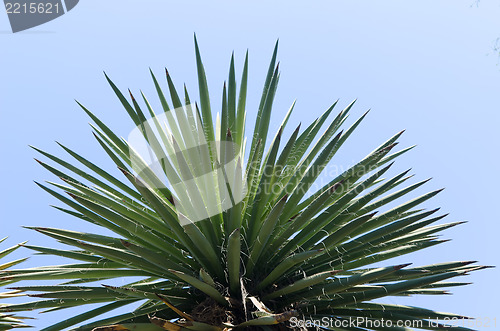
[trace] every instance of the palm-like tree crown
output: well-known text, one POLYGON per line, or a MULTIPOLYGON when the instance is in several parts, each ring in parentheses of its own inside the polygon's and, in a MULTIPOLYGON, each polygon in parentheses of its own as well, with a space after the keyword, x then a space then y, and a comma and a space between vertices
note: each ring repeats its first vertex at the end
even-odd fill
POLYGON ((99 302, 99 306, 43 330, 60 330, 84 323, 76 330, 217 330, 249 327, 300 326, 299 320, 329 318, 337 323, 360 317, 365 319, 365 324, 332 328, 352 330, 371 329, 366 321, 379 320, 425 321, 423 328, 436 329, 427 320, 460 317, 421 308, 379 303, 372 300, 389 296, 446 294, 446 288, 466 284, 447 280, 481 268, 469 262, 453 262, 417 267, 402 265, 380 265, 383 261, 442 243, 435 234, 461 222, 441 224, 438 209, 428 211, 417 208, 440 191, 433 191, 391 208, 385 207, 423 185, 427 180, 408 185, 408 170, 387 179, 383 178, 395 159, 413 147, 393 151, 402 132, 391 137, 366 157, 319 188, 317 182, 322 171, 367 114, 342 130, 354 101, 330 120, 323 133, 318 134, 336 108, 336 102, 303 130, 298 127, 284 140, 287 123, 295 105, 290 108, 274 137, 269 132, 272 106, 279 78, 276 44, 266 79, 253 130, 246 149, 245 131, 248 67, 248 53, 245 60, 241 81, 237 90, 234 59, 231 58, 229 76, 222 93, 222 108, 214 127, 206 78, 198 47, 195 41, 200 103, 192 103, 185 87, 182 101, 167 71, 168 101, 155 75, 151 74, 163 111, 157 115, 141 92, 141 103, 132 96, 130 102, 106 75, 110 85, 137 128, 126 140, 119 137, 85 106, 80 105, 93 121, 94 137, 124 175, 122 180, 65 146, 60 146, 81 165, 77 166, 36 148, 42 155, 59 165, 59 169, 41 161, 37 161, 64 182, 39 186, 72 209, 57 208, 79 219, 104 228, 115 235, 88 233, 42 227, 34 229, 72 247, 68 250, 26 245, 34 251, 72 259, 70 264, 0 272, 0 280, 65 280, 63 284, 24 286, 15 289, 43 299, 22 304, 3 305, 0 311, 20 311, 28 309, 61 309, 99 302), (88 320, 133 303, 141 304, 130 312, 92 322, 88 320), (139 276, 124 286, 112 286, 112 279, 139 276))
MULTIPOLYGON (((0 313, 0 331, 14 329, 12 328, 29 327, 22 321, 28 318, 22 317, 16 316, 12 314, 6 314, 0 313)), ((10 261, 0 263, 0 272, 14 266, 26 261, 27 258, 23 258, 10 261)), ((22 296, 22 290, 12 290, 0 294, 0 299, 7 299, 15 297, 22 296)), ((4 249, 0 251, 0 259, 2 259, 13 252, 19 248, 23 244, 20 244, 4 249)), ((11 285, 16 280, 2 280, 0 283, 0 288, 11 285)), ((4 242, 8 238, 7 237, 0 239, 0 243, 4 242)))

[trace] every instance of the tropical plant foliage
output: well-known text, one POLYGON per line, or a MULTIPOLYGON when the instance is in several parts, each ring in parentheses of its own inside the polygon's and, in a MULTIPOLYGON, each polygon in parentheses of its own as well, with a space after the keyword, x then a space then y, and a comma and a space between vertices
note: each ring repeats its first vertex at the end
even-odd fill
MULTIPOLYGON (((62 280, 61 284, 24 286, 15 288, 39 299, 22 304, 3 305, 0 311, 21 311, 31 309, 59 310, 89 304, 99 305, 43 330, 59 330, 82 324, 77 330, 218 330, 231 328, 289 326, 291 318, 332 318, 339 321, 362 316, 370 320, 423 320, 461 317, 417 307, 378 303, 373 300, 389 296, 434 295, 446 294, 448 288, 467 284, 450 279, 484 267, 469 262, 451 262, 422 266, 381 264, 386 260, 444 243, 436 234, 462 222, 440 223, 445 216, 434 210, 419 209, 421 204, 438 194, 440 190, 430 192, 407 201, 402 200, 428 180, 410 184, 408 170, 389 178, 383 178, 395 159, 413 147, 394 151, 401 132, 389 138, 367 156, 322 186, 317 184, 322 171, 364 118, 366 113, 343 130, 354 102, 333 116, 337 101, 304 129, 287 130, 287 122, 293 110, 293 104, 274 137, 269 132, 271 113, 279 78, 276 45, 265 81, 253 131, 246 149, 245 128, 248 71, 248 53, 245 60, 240 83, 237 89, 234 58, 231 58, 228 80, 223 89, 222 108, 214 126, 207 82, 198 46, 195 40, 199 88, 199 103, 192 103, 185 87, 182 100, 168 72, 166 76, 169 101, 157 78, 151 73, 162 109, 158 116, 142 92, 140 102, 130 94, 130 102, 106 75, 110 85, 147 144, 150 160, 128 141, 119 137, 90 110, 79 104, 93 121, 94 137, 124 175, 121 179, 65 146, 60 145, 76 162, 71 163, 39 149, 34 148, 57 166, 37 161, 62 181, 38 185, 70 208, 56 207, 65 213, 107 230, 99 233, 87 233, 38 226, 35 230, 71 247, 67 249, 25 246, 35 251, 72 259, 70 264, 4 271, 0 273, 0 281, 41 280, 62 280), (87 321, 132 303, 137 305, 128 313, 108 316, 92 322, 87 321), (132 277, 126 286, 113 286, 113 279, 132 277), (231 201, 230 208, 223 207, 229 197, 231 201), (240 191, 242 200, 232 199, 240 191), (166 183, 183 183, 173 187, 166 183)), ((422 328, 439 329, 442 325, 425 323, 422 328)), ((362 330, 371 327, 359 325, 346 330, 362 330)))
MULTIPOLYGON (((5 330, 9 330, 14 328, 25 327, 29 327, 23 321, 26 317, 19 317, 12 314, 6 314, 0 313, 0 331, 5 330)), ((25 261, 26 257, 12 261, 0 263, 0 271, 6 270, 6 269, 21 263, 25 261)), ((0 293, 0 299, 7 299, 15 297, 22 295, 20 290, 12 290, 6 292, 0 293)), ((20 244, 8 248, 0 251, 0 259, 2 259, 19 248, 20 244)), ((13 284, 13 280, 4 280, 0 282, 0 288, 13 284)), ((7 237, 0 239, 0 243, 4 242, 8 238, 7 237)))

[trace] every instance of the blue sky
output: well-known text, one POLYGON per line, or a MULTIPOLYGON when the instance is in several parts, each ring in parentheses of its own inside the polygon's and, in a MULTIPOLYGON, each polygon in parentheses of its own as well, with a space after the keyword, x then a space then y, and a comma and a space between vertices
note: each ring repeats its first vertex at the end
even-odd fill
MULTIPOLYGON (((500 57, 492 48, 500 35, 500 1, 481 1, 478 7, 473 0, 435 1, 254 1, 250 2, 232 1, 97 1, 85 0, 63 17, 25 32, 11 34, 6 13, 0 11, 0 117, 2 125, 0 140, 3 155, 1 164, 0 237, 7 235, 11 244, 29 239, 31 244, 52 245, 52 241, 20 227, 21 225, 63 227, 81 231, 87 226, 49 207, 55 200, 37 188, 33 181, 55 180, 32 160, 37 156, 29 144, 64 156, 54 141, 61 142, 102 165, 112 167, 93 139, 87 118, 73 100, 79 100, 125 137, 133 128, 105 80, 103 70, 123 89, 142 90, 153 99, 153 87, 148 71, 150 66, 160 77, 166 65, 177 84, 186 83, 192 94, 196 91, 193 33, 197 34, 208 76, 214 109, 219 108, 221 91, 233 49, 240 71, 246 49, 250 52, 248 117, 254 117, 265 73, 275 40, 280 39, 279 55, 281 74, 272 129, 276 130, 291 102, 297 98, 297 105, 289 129, 300 122, 308 124, 338 98, 342 107, 357 98, 353 114, 359 116, 368 109, 373 110, 335 160, 334 164, 350 164, 372 150, 394 133, 406 128, 400 146, 418 145, 416 149, 399 159, 391 171, 395 173, 411 167, 416 181, 434 177, 418 194, 446 186, 444 191, 425 206, 429 208, 439 206, 449 214, 448 221, 469 220, 466 224, 443 233, 454 241, 399 259, 416 265, 458 260, 480 260, 482 264, 497 265, 499 261, 498 176, 499 151, 500 57)), ((475 285, 454 290, 454 296, 411 298, 400 302, 479 317, 480 321, 498 319, 499 275, 495 268, 466 277, 475 285)), ((35 322, 38 329, 65 316, 54 312, 35 322)), ((41 259, 33 258, 28 265, 37 265, 41 259)))

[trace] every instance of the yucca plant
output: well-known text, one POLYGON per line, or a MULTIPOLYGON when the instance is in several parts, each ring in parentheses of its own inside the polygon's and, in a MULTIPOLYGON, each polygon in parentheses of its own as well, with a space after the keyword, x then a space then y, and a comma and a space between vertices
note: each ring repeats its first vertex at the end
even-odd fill
MULTIPOLYGON (((27 327, 29 326, 22 321, 27 317, 19 317, 12 314, 6 314, 0 313, 0 331, 13 329, 14 328, 27 327)), ((0 263, 0 271, 6 270, 6 269, 21 263, 25 261, 28 258, 23 258, 10 261, 0 263)), ((20 290, 12 290, 5 292, 0 292, 0 300, 21 296, 22 295, 20 290)), ((0 259, 2 259, 19 248, 21 244, 16 245, 0 251, 0 259)), ((12 284, 15 280, 4 280, 0 282, 0 289, 12 284)), ((8 238, 6 237, 0 240, 0 244, 8 238)), ((0 307, 2 304, 0 302, 0 307)))
MULTIPOLYGON (((78 166, 39 149, 35 149, 58 166, 54 167, 43 161, 37 161, 63 181, 37 185, 71 208, 55 207, 61 211, 105 230, 96 234, 44 227, 32 228, 72 248, 66 249, 26 246, 36 252, 72 259, 70 264, 0 272, 0 281, 27 280, 64 280, 56 285, 31 285, 14 288, 42 300, 2 306, 1 311, 19 311, 33 309, 59 310, 89 304, 99 305, 43 330, 60 330, 82 324, 75 330, 197 330, 297 328, 314 327, 300 320, 328 318, 335 322, 321 327, 348 330, 372 329, 367 322, 386 320, 424 321, 422 329, 441 329, 443 325, 428 320, 467 317, 420 308, 372 301, 389 296, 436 295, 448 293, 447 288, 467 284, 449 279, 483 268, 470 262, 451 262, 417 267, 381 264, 386 260, 444 243, 435 234, 463 222, 442 223, 438 209, 429 210, 419 209, 420 205, 437 194, 439 189, 392 207, 388 204, 401 200, 428 180, 406 185, 411 177, 407 170, 387 179, 383 178, 396 158, 413 147, 393 151, 402 132, 391 137, 363 159, 322 185, 317 185, 322 171, 364 118, 366 113, 343 130, 354 101, 329 120, 337 102, 304 129, 287 130, 287 122, 294 108, 292 104, 275 136, 270 135, 271 112, 280 74, 276 64, 277 44, 274 50, 256 115, 255 127, 246 146, 245 119, 254 112, 246 110, 248 67, 248 52, 245 59, 241 80, 237 89, 234 58, 231 58, 228 80, 222 91, 222 107, 214 126, 205 72, 195 38, 195 48, 199 87, 199 102, 192 102, 185 86, 183 101, 167 71, 166 78, 170 102, 152 71, 151 76, 163 110, 157 114, 141 91, 141 102, 130 95, 130 102, 106 75, 109 84, 137 128, 127 140, 119 137, 90 110, 79 104, 95 123, 92 127, 95 138, 123 174, 121 179, 65 146, 60 146, 78 162, 78 166), (113 315, 109 311, 134 303, 130 312, 113 315), (355 326, 334 324, 363 317, 364 322, 355 326), (134 277, 126 285, 118 286, 113 280, 134 277), (88 321, 109 312, 104 319, 88 321)), ((394 325, 384 327, 390 330, 405 329, 394 325)))

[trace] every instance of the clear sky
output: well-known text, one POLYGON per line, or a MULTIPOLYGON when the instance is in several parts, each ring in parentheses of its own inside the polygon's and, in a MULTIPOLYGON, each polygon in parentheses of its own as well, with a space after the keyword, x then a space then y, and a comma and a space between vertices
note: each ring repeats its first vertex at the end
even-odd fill
MULTIPOLYGON (((105 80, 102 71, 106 71, 119 87, 143 91, 153 99, 154 94, 148 71, 150 66, 160 77, 166 65, 178 86, 185 82, 194 96, 197 87, 192 33, 197 34, 207 72, 214 108, 219 108, 222 85, 227 76, 230 56, 234 49, 239 71, 246 49, 250 52, 248 117, 254 118, 269 58, 276 39, 280 40, 281 77, 275 107, 273 131, 294 99, 298 101, 289 129, 300 122, 308 124, 338 98, 342 107, 358 97, 353 113, 356 117, 371 107, 372 111, 333 163, 349 164, 362 157, 394 133, 407 129, 401 140, 402 147, 417 144, 417 148, 400 159, 391 170, 395 173, 411 167, 416 181, 434 177, 419 193, 445 187, 444 191, 427 204, 428 208, 439 206, 449 214, 448 221, 469 220, 468 224, 446 231, 443 236, 454 241, 397 260, 418 265, 457 260, 480 260, 482 264, 498 265, 500 251, 498 206, 500 121, 500 56, 492 49, 500 34, 500 1, 481 1, 477 7, 474 0, 420 1, 178 1, 82 0, 71 12, 53 21, 25 32, 11 34, 5 11, 0 11, 0 130, 1 162, 0 237, 8 235, 10 244, 26 240, 35 245, 54 245, 53 241, 19 226, 46 226, 82 230, 88 225, 48 207, 58 202, 36 187, 33 181, 56 180, 33 161, 37 153, 29 148, 29 144, 64 156, 54 140, 61 142, 103 166, 113 167, 92 137, 87 118, 73 100, 78 99, 125 137, 133 127, 105 80)), ((400 302, 478 317, 480 321, 496 318, 500 327, 498 270, 490 269, 475 273, 461 280, 475 282, 472 286, 454 289, 454 296, 414 297, 400 302)), ((64 313, 41 315, 36 329, 64 318, 64 313)), ((33 258, 26 266, 36 266, 43 259, 33 258)))

